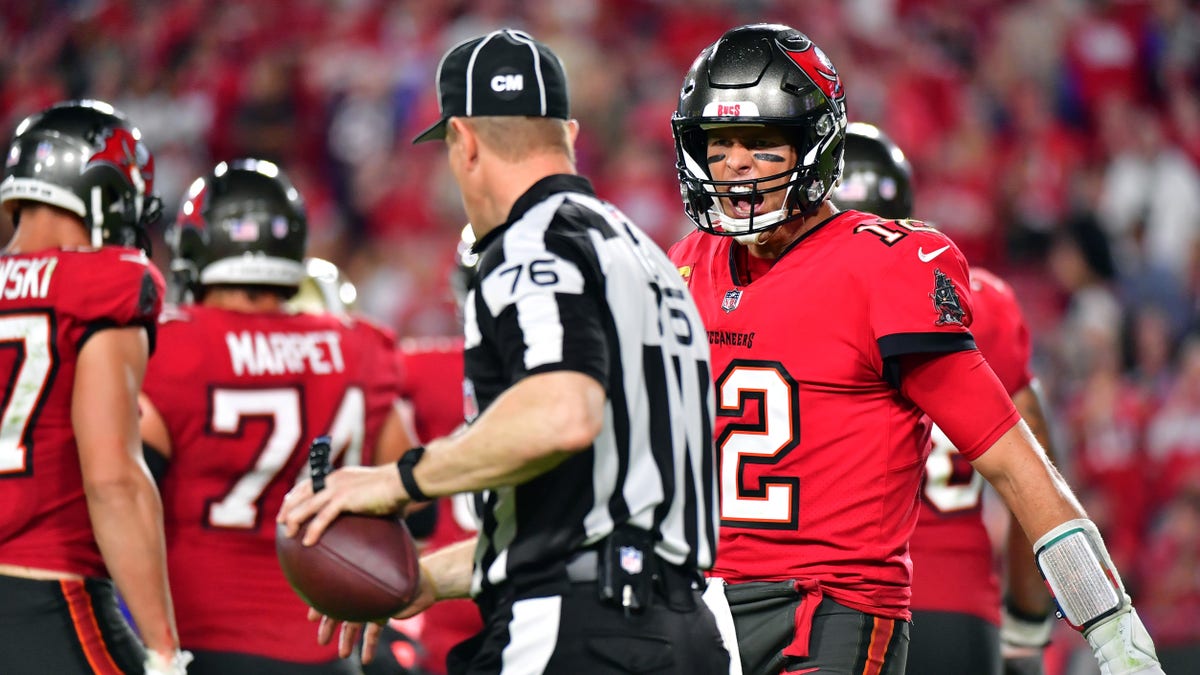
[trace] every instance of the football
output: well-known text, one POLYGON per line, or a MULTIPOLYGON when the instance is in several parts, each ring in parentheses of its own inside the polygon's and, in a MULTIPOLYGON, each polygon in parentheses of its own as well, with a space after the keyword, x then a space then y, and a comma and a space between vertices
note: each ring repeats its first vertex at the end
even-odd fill
POLYGON ((419 585, 418 553, 415 542, 403 520, 394 516, 382 517, 342 514, 330 525, 316 544, 307 547, 301 543, 308 524, 301 527, 296 537, 288 537, 281 524, 276 531, 276 549, 282 571, 295 592, 313 608, 332 618, 344 621, 362 622, 383 620, 399 612, 412 602, 419 585))

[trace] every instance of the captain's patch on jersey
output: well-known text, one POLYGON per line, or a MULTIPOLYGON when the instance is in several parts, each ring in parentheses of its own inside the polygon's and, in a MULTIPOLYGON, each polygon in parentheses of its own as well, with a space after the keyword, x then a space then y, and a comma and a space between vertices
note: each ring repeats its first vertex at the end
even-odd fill
POLYGON ((935 287, 929 297, 933 300, 934 308, 938 316, 935 325, 939 326, 948 325, 962 325, 965 314, 955 287, 950 278, 939 269, 934 269, 935 287))

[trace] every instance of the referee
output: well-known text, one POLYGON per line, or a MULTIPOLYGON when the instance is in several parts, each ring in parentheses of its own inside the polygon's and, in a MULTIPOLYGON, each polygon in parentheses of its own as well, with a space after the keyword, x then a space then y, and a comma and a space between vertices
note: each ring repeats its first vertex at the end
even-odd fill
MULTIPOLYGON (((395 467, 343 468, 327 478, 326 489, 314 495, 307 481, 292 490, 279 516, 291 534, 312 517, 305 541, 312 542, 340 511, 385 513, 456 492, 474 492, 481 525, 478 538, 423 557, 421 590, 407 617, 444 598, 474 596, 485 622, 481 633, 452 650, 447 663, 451 673, 728 673, 728 658, 711 615, 700 599, 701 571, 712 567, 716 542, 716 490, 712 436, 713 395, 706 333, 678 272, 654 243, 613 206, 596 197, 588 180, 575 174, 573 147, 579 124, 571 119, 563 65, 549 49, 521 31, 500 30, 455 46, 442 58, 437 78, 442 118, 415 141, 445 140, 449 163, 477 238, 478 272, 469 289, 465 309, 465 432, 411 449, 395 467)), ((342 627, 342 649, 348 653, 359 626, 342 627)), ((330 639, 333 625, 324 621, 319 638, 330 639)))

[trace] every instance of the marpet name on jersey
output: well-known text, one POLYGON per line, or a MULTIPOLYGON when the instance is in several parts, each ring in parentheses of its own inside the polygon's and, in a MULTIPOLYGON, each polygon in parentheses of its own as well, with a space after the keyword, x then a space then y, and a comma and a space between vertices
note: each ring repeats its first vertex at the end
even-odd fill
POLYGON ((231 332, 225 335, 235 375, 273 375, 310 373, 325 374, 344 371, 344 362, 338 333, 333 331, 301 332, 303 333, 242 331, 237 333, 231 332))
POLYGON ((709 330, 708 335, 710 345, 715 345, 752 348, 755 332, 741 332, 731 331, 709 330))
POLYGON ((6 299, 45 298, 49 289, 51 278, 57 264, 57 258, 48 257, 46 258, 20 259, 11 258, 0 261, 0 297, 6 299))

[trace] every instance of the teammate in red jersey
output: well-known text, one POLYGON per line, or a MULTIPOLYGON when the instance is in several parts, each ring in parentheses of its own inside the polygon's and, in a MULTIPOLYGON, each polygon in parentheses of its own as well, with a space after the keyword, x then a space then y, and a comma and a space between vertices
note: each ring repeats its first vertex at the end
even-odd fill
POLYGON ((841 176, 846 116, 842 84, 830 60, 806 36, 786 26, 761 24, 734 28, 699 55, 684 80, 673 125, 685 211, 700 228, 670 250, 696 299, 712 348, 718 414, 714 430, 719 455, 721 538, 708 596, 716 613, 733 626, 742 667, 749 673, 903 673, 907 654, 911 567, 907 545, 917 521, 920 483, 929 446, 930 417, 997 490, 1034 543, 1038 562, 1068 620, 1084 631, 1105 673, 1161 673, 1151 639, 1136 615, 1096 529, 1044 454, 968 332, 973 316, 966 261, 948 237, 916 221, 892 221, 857 211, 839 212, 828 198, 841 176))
MULTIPOLYGON (((1006 675, 1033 675, 1042 672, 1042 652, 1053 626, 1052 604, 1018 522, 1010 523, 1008 543, 1003 623, 1001 619, 1001 592, 993 561, 993 547, 982 518, 983 479, 937 427, 933 427, 933 448, 926 462, 920 514, 911 542, 913 624, 907 670, 928 675, 1000 674, 1002 650, 1006 675)), ((970 332, 1021 415, 1052 458, 1049 433, 1029 363, 1033 354, 1029 332, 1011 287, 997 276, 978 267, 969 272, 974 319, 970 332)), ((854 123, 847 127, 843 177, 833 200, 840 208, 868 212, 890 220, 910 219, 913 203, 911 170, 901 151, 886 135, 871 125, 854 123)))
POLYGON ((9 149, 0 200, 18 228, 0 257, 0 366, 6 386, 0 406, 0 670, 9 675, 56 673, 182 673, 188 657, 180 652, 167 579, 160 498, 143 462, 137 427, 137 393, 155 342, 155 325, 161 306, 163 279, 140 248, 146 241, 146 228, 158 214, 158 199, 153 195, 154 163, 136 128, 110 105, 97 101, 74 101, 55 105, 21 122, 9 149), (117 608, 114 582, 140 628, 145 650, 117 608))
POLYGON ((172 269, 192 303, 168 311, 159 327, 162 347, 150 362, 143 391, 142 437, 160 457, 171 584, 178 609, 181 642, 195 653, 194 673, 250 674, 295 673, 356 673, 357 664, 338 658, 336 646, 315 645, 305 603, 290 589, 276 561, 274 516, 284 496, 307 467, 307 448, 314 435, 332 435, 335 464, 392 461, 411 444, 394 406, 398 394, 393 335, 361 320, 332 314, 286 313, 284 304, 302 282, 307 227, 301 198, 283 173, 269 161, 241 160, 219 165, 191 185, 168 239, 173 251, 172 269))
MULTIPOLYGON (((402 339, 399 350, 402 396, 411 406, 416 436, 422 441, 447 436, 464 423, 463 404, 463 355, 464 341, 462 337, 402 339)), ((413 618, 391 621, 393 627, 417 640, 424 649, 424 655, 419 661, 421 667, 435 675, 446 674, 446 657, 452 647, 477 633, 483 626, 477 605, 465 598, 438 602, 413 618)), ((434 514, 432 531, 424 543, 424 552, 432 552, 454 543, 475 537, 476 529, 470 494, 438 498, 429 510, 434 514)), ((461 307, 477 258, 470 248, 475 239, 469 225, 463 229, 457 254, 458 260, 450 280, 457 304, 461 307)))

